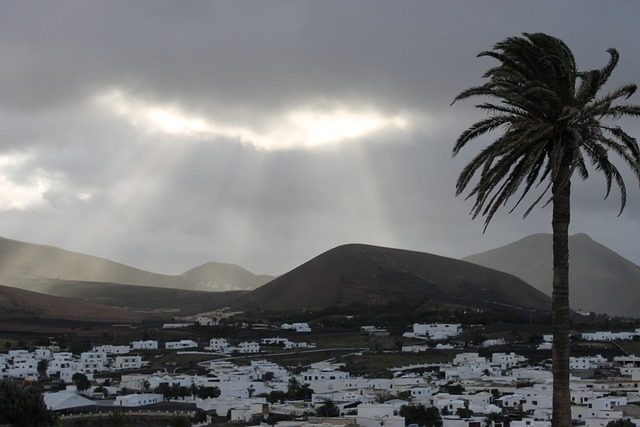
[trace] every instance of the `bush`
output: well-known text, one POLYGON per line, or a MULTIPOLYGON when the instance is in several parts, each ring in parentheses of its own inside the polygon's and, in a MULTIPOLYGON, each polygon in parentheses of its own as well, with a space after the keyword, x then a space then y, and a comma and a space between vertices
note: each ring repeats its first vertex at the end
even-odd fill
POLYGON ((40 390, 31 385, 21 386, 11 381, 5 379, 0 381, 0 424, 27 426, 48 426, 52 425, 55 419, 54 414, 46 408, 40 390))

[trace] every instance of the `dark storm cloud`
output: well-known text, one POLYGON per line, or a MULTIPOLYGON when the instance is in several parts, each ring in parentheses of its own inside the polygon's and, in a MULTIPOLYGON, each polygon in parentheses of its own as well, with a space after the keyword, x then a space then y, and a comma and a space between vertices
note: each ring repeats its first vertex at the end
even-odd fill
MULTIPOLYGON (((54 3, 20 2, 0 4, 0 172, 6 182, 21 190, 38 178, 48 186, 40 201, 27 208, 0 211, 0 235, 82 251, 161 272, 178 272, 211 260, 238 263, 257 272, 281 273, 334 246, 355 241, 400 247, 459 257, 511 242, 533 232, 550 232, 550 209, 535 209, 527 220, 520 219, 525 207, 509 215, 502 211, 483 236, 481 219, 472 222, 468 215, 472 202, 453 197, 456 175, 474 153, 473 147, 452 161, 451 148, 457 134, 479 117, 471 102, 448 105, 459 91, 482 82, 481 75, 493 63, 476 55, 506 37, 539 30, 562 38, 573 50, 582 68, 600 67, 609 59, 605 49, 614 46, 621 52, 621 61, 610 87, 639 80, 638 32, 636 22, 640 7, 635 1, 606 5, 599 1, 537 2, 312 1, 106 2, 59 1, 54 3), (319 149, 260 150, 231 132, 195 137, 146 132, 125 116, 109 112, 95 99, 115 89, 143 105, 170 106, 213 123, 238 125, 258 135, 288 136, 282 115, 297 109, 345 107, 408 119, 407 129, 390 129, 319 149), (284 134, 273 133, 274 126, 285 126, 284 134)), ((629 209, 617 219, 617 192, 603 203, 603 182, 596 176, 576 188, 572 232, 584 232, 639 263, 640 253, 625 241, 625 230, 638 229, 638 185, 629 180, 629 209)), ((624 126, 637 137, 640 125, 632 121, 624 126)))

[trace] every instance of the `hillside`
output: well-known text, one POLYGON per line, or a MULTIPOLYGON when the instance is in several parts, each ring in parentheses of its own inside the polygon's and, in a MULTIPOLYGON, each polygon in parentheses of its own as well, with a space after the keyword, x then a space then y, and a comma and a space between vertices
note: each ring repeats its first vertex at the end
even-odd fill
MULTIPOLYGON (((595 242, 585 234, 577 234, 569 237, 570 259, 570 303, 572 308, 613 315, 637 317, 640 303, 640 267, 599 243, 595 242)), ((546 294, 551 296, 552 268, 552 236, 548 234, 534 234, 511 244, 464 258, 464 260, 511 274, 518 277, 546 294)))
POLYGON ((0 319, 18 318, 23 319, 59 319, 79 321, 102 322, 140 322, 144 320, 159 319, 156 317, 148 314, 110 307, 74 299, 56 297, 6 286, 0 285, 0 319))
POLYGON ((57 282, 74 281, 116 283, 143 286, 205 291, 228 290, 241 290, 252 289, 270 280, 270 276, 257 276, 239 267, 226 264, 209 263, 177 276, 158 274, 138 269, 101 258, 65 250, 55 247, 21 242, 0 237, 0 283, 37 292, 48 292, 57 282))
POLYGON ((465 306, 492 305, 521 307, 544 311, 550 309, 550 298, 516 277, 466 262, 425 253, 356 244, 351 244, 338 247, 328 251, 248 294, 244 306, 268 310, 290 310, 315 309, 359 303, 366 305, 383 305, 393 301, 412 302, 429 300, 451 302, 465 306))
POLYGON ((136 310, 150 311, 154 310, 181 316, 206 312, 230 306, 248 291, 209 292, 178 289, 96 282, 89 282, 59 281, 46 288, 44 293, 61 297, 82 299, 82 300, 108 306, 123 307, 136 310))

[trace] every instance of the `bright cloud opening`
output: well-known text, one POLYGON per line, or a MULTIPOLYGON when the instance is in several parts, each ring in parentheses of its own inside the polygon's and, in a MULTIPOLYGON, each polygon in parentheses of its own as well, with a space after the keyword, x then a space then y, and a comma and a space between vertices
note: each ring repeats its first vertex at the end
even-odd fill
POLYGON ((18 168, 27 160, 27 155, 0 155, 0 210, 4 211, 11 210, 22 210, 42 204, 44 200, 43 194, 51 188, 51 182, 44 177, 37 174, 26 182, 16 182, 11 179, 11 169, 18 168))
POLYGON ((159 106, 131 97, 120 91, 112 91, 96 97, 99 104, 149 132, 155 132, 197 139, 220 137, 238 139, 262 149, 271 150, 302 148, 311 148, 364 137, 378 132, 391 130, 404 131, 411 125, 409 119, 402 115, 389 116, 372 108, 356 108, 337 104, 330 106, 304 106, 284 113, 259 130, 252 128, 250 124, 216 122, 206 118, 190 114, 180 107, 166 105, 159 106))

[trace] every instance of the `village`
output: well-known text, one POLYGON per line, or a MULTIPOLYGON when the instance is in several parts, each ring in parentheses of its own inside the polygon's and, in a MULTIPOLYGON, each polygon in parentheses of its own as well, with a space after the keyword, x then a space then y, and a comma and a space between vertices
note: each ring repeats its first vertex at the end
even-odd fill
MULTIPOLYGON (((161 342, 152 339, 131 341, 127 344, 105 344, 77 354, 53 345, 32 349, 11 349, 0 355, 0 378, 23 382, 37 382, 46 379, 54 386, 43 394, 44 403, 63 421, 94 416, 119 410, 131 413, 170 411, 189 415, 197 426, 230 421, 244 425, 275 424, 281 426, 346 425, 399 427, 421 425, 452 427, 503 427, 550 427, 552 378, 549 363, 534 363, 516 352, 491 351, 504 343, 504 339, 486 339, 475 349, 464 348, 454 339, 464 330, 460 324, 416 323, 402 337, 412 341, 395 351, 417 354, 436 348, 450 351, 450 361, 418 363, 390 368, 384 377, 350 375, 340 358, 332 357, 292 369, 280 365, 270 357, 274 352, 321 351, 309 339, 312 327, 302 322, 280 324, 280 332, 294 333, 299 339, 282 338, 277 332, 258 341, 242 341, 214 338, 203 344, 188 339, 161 342), (197 357, 198 374, 181 372, 179 367, 154 370, 153 363, 159 351, 197 357)), ((627 419, 640 423, 640 358, 633 355, 607 357, 594 355, 570 358, 572 415, 576 424, 590 427, 605 426, 611 421, 627 419)), ((586 332, 575 338, 587 342, 638 340, 640 330, 626 332, 586 332)), ((201 317, 192 322, 164 324, 163 329, 180 330, 194 325, 217 326, 218 319, 201 317)), ((362 325, 359 333, 366 335, 389 335, 387 329, 371 325, 362 325)), ((536 345, 539 351, 548 351, 552 345, 552 336, 544 335, 542 342, 536 345)), ((348 349, 353 352, 368 352, 363 349, 348 349)))

